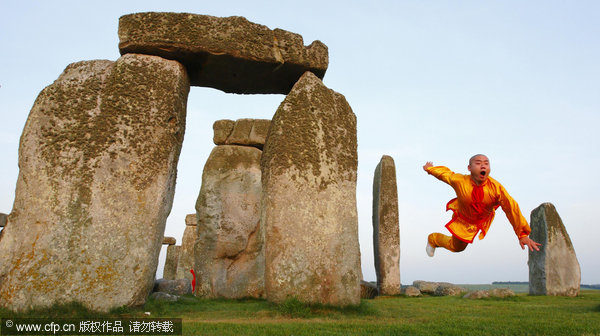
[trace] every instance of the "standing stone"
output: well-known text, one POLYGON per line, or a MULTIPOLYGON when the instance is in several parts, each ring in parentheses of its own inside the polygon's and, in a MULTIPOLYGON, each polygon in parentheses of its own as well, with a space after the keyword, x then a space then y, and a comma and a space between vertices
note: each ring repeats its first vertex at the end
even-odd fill
POLYGON ((307 72, 301 78, 278 108, 270 127, 262 158, 263 186, 262 219, 265 230, 265 287, 267 299, 274 302, 282 302, 288 298, 294 297, 304 302, 337 305, 354 305, 360 303, 360 258, 356 202, 357 152, 356 117, 343 96, 327 88, 314 74, 307 72))
POLYGON ((305 71, 311 71, 322 79, 328 67, 328 49, 322 42, 314 41, 309 47, 304 46, 302 36, 280 29, 272 30, 265 26, 253 23, 242 17, 228 17, 224 18, 184 13, 165 13, 150 12, 125 15, 119 19, 119 47, 121 54, 132 53, 150 54, 179 61, 185 65, 190 75, 192 85, 212 87, 230 93, 250 94, 255 93, 274 93, 287 94, 294 84, 305 71))
POLYGON ((30 113, 22 134, 19 150, 19 173, 14 204, 0 246, 0 306, 17 311, 76 301, 93 310, 105 311, 122 305, 136 306, 144 303, 153 286, 167 216, 171 209, 175 186, 176 168, 183 139, 189 80, 182 64, 153 56, 127 55, 115 61, 85 61, 69 65, 56 81, 41 92, 30 113))
POLYGON ((187 279, 192 282, 193 276, 190 270, 194 268, 194 248, 197 237, 197 217, 195 213, 193 214, 188 214, 185 218, 185 222, 186 226, 184 230, 180 251, 177 264, 177 270, 175 279, 187 279))
POLYGON ((166 255, 165 263, 163 273, 163 279, 168 280, 174 280, 178 277, 176 277, 178 269, 178 261, 180 254, 181 250, 181 246, 173 245, 168 245, 166 255))
POLYGON ((253 147, 223 145, 214 147, 205 165, 202 178, 202 186, 196 205, 198 221, 198 233, 195 248, 196 295, 213 298, 218 297, 232 298, 255 297, 262 297, 264 293, 264 266, 263 233, 260 222, 261 178, 260 160, 262 151, 253 147))
POLYGON ((395 165, 392 157, 384 155, 377 166, 374 179, 373 188, 373 240, 375 264, 377 279, 377 284, 380 295, 396 295, 401 293, 400 271, 399 267, 400 257, 400 247, 398 201, 396 178, 395 165))
POLYGON ((580 268, 572 243, 564 225, 554 206, 550 203, 544 203, 531 212, 531 239, 541 244, 540 251, 529 252, 529 295, 575 296, 579 295, 581 277, 580 268))

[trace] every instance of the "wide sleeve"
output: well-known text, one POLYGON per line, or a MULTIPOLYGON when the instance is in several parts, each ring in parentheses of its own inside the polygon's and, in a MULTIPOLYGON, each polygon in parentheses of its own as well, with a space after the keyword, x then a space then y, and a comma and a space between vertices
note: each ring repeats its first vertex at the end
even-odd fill
POLYGON ((453 185, 454 177, 455 173, 453 172, 448 168, 444 166, 434 166, 427 168, 427 172, 435 177, 441 181, 442 181, 450 185, 453 185))
POLYGON ((527 221, 522 214, 518 204, 508 193, 502 185, 498 184, 499 188, 499 202, 502 209, 505 213, 508 220, 513 227, 515 233, 519 239, 523 237, 527 236, 531 233, 531 229, 527 221))

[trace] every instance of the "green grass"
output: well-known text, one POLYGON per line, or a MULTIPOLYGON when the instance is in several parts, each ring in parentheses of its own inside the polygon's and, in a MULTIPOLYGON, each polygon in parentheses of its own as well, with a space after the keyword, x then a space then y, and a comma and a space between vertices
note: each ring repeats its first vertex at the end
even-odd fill
MULTIPOLYGON (((435 297, 429 296, 410 298, 402 296, 382 297, 372 300, 363 300, 360 306, 342 308, 320 305, 306 305, 296 300, 291 299, 279 305, 256 299, 238 300, 211 300, 187 297, 183 301, 172 303, 149 301, 143 308, 123 308, 112 311, 108 316, 115 317, 147 317, 143 312, 151 312, 150 317, 178 317, 183 319, 183 335, 396 335, 600 335, 600 291, 582 291, 580 296, 575 298, 519 295, 507 299, 492 298, 476 300, 464 299, 460 297, 435 297)), ((72 306, 68 308, 60 308, 60 317, 90 317, 91 312, 80 306, 72 306)), ((0 317, 15 317, 9 311, 0 311, 0 317)), ((38 312, 28 312, 28 317, 37 317, 38 312)))

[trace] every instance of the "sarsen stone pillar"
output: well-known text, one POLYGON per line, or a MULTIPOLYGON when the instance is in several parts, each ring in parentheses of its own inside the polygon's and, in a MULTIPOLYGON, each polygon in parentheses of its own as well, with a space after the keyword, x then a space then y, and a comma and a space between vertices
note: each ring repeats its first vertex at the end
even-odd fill
POLYGON ((400 273, 400 244, 399 221, 397 187, 395 165, 393 158, 385 154, 381 159, 375 171, 373 186, 373 239, 375 266, 377 278, 377 285, 380 295, 395 295, 400 294, 401 290, 400 273))
POLYGON ((550 203, 544 203, 531 212, 531 239, 541 244, 540 251, 529 251, 529 294, 536 295, 577 296, 580 290, 581 274, 580 267, 572 243, 564 225, 554 206, 550 203))
POLYGON ((343 96, 329 89, 312 73, 306 72, 295 85, 279 107, 271 123, 261 162, 263 191, 262 206, 262 219, 265 230, 265 290, 268 301, 281 302, 288 298, 295 297, 304 302, 338 305, 358 304, 360 300, 360 258, 356 202, 357 147, 356 128, 356 117, 343 96))
POLYGON ((143 304, 152 288, 167 217, 171 209, 175 185, 176 167, 183 139, 189 82, 185 69, 180 63, 153 56, 127 54, 116 61, 89 61, 70 64, 57 80, 40 93, 31 111, 23 131, 19 149, 19 173, 14 204, 0 246, 0 306, 14 310, 25 310, 31 307, 46 307, 58 303, 78 301, 88 308, 105 311, 118 306, 143 304))

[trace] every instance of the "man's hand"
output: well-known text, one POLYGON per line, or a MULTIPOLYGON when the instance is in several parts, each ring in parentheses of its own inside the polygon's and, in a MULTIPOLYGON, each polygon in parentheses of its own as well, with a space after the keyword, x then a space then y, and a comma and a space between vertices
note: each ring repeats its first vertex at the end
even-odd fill
POLYGON ((432 167, 433 167, 433 163, 428 161, 423 167, 424 170, 427 171, 427 168, 432 167))
POLYGON ((520 245, 522 249, 525 249, 525 246, 528 246, 530 251, 539 251, 539 247, 537 247, 542 245, 532 240, 527 236, 525 236, 519 239, 519 241, 520 245))

